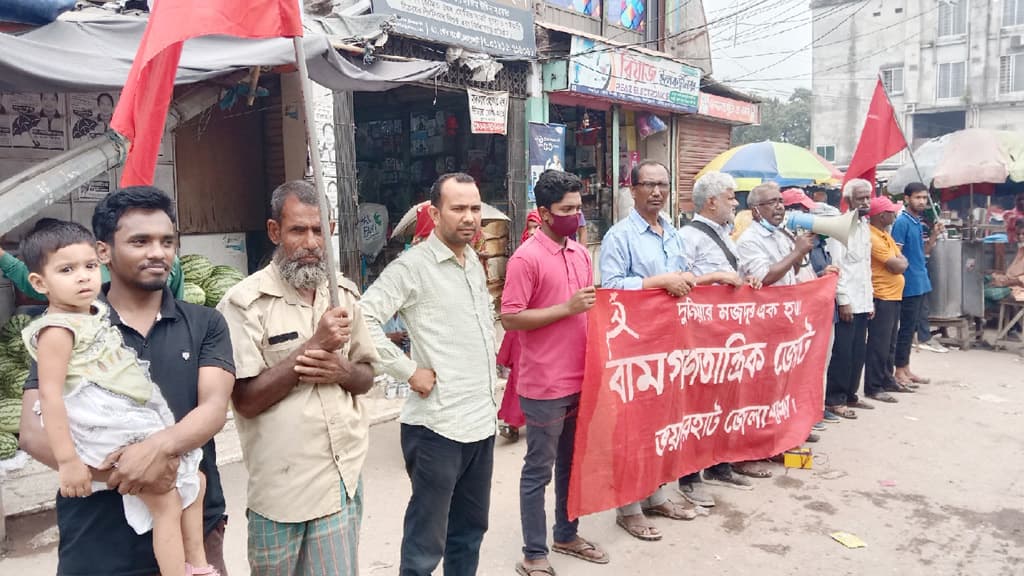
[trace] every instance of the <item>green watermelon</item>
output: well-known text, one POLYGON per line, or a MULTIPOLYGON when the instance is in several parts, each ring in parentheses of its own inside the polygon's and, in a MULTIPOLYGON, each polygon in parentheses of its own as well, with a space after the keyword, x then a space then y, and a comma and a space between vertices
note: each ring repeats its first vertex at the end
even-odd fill
POLYGON ((18 314, 11 317, 0 332, 0 341, 6 342, 15 339, 21 341, 21 334, 23 330, 32 320, 30 316, 23 314, 18 314))
POLYGON ((7 432, 0 432, 0 460, 12 458, 18 450, 18 441, 14 434, 7 432))
POLYGON ((16 399, 21 400, 23 393, 23 386, 29 375, 29 370, 26 368, 19 368, 15 370, 0 373, 0 398, 16 399))
POLYGON ((0 399, 0 432, 17 433, 19 429, 22 402, 18 399, 0 399))
POLYGON ((210 279, 221 277, 235 278, 237 281, 241 281, 245 276, 239 271, 230 266, 224 265, 217 265, 211 270, 210 279))
POLYGON ((183 300, 189 303, 201 305, 204 305, 206 300, 206 293, 199 285, 189 282, 185 282, 183 288, 183 300))
POLYGON ((241 278, 228 275, 215 276, 210 278, 203 286, 206 296, 205 305, 209 307, 215 307, 220 301, 229 289, 240 282, 241 278))
POLYGON ((19 363, 26 368, 29 364, 30 359, 26 350, 22 336, 22 330, 32 321, 31 317, 24 315, 13 315, 0 332, 0 345, 5 351, 7 356, 19 363))
POLYGON ((204 256, 196 254, 189 254, 181 257, 180 262, 183 274, 186 282, 200 286, 208 280, 214 268, 214 266, 210 260, 204 256))

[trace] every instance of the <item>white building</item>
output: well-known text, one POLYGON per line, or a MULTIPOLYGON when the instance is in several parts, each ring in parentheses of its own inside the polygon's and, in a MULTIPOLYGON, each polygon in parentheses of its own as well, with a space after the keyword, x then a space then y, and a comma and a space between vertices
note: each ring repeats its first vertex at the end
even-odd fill
MULTIPOLYGON (((843 167, 850 162, 864 122, 877 76, 881 74, 906 137, 914 146, 920 141, 968 127, 1024 130, 1024 0, 813 0, 813 81, 812 144, 821 155, 843 167)), ((891 164, 898 164, 902 158, 893 158, 891 164)))

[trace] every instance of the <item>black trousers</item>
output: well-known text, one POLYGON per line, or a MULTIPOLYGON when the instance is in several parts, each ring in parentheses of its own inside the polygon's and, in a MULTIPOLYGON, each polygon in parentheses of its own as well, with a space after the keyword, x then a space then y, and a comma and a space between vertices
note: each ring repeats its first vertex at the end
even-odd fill
POLYGON ((857 393, 865 363, 867 348, 867 334, 870 314, 866 313, 854 314, 851 322, 845 322, 841 320, 834 325, 835 333, 831 359, 828 370, 825 402, 826 406, 838 406, 859 401, 857 393))
POLYGON ((865 366, 864 390, 866 395, 873 395, 896 386, 894 375, 894 363, 896 340, 901 311, 901 302, 874 299, 875 315, 869 322, 868 326, 867 349, 865 366))
POLYGON ((404 532, 401 547, 400 576, 430 576, 442 558, 445 576, 474 576, 477 572, 481 542, 488 527, 489 505, 493 464, 494 436, 473 443, 460 443, 441 436, 425 427, 401 424, 401 444, 407 471, 412 484, 412 495, 404 518, 404 532))
POLYGON ((521 521, 524 543, 523 551, 525 559, 534 560, 548 556, 545 501, 546 489, 551 482, 554 469, 555 519, 553 530, 554 541, 560 543, 572 542, 577 538, 578 519, 570 521, 567 514, 568 493, 574 447, 579 395, 575 394, 563 398, 547 400, 537 400, 520 397, 520 404, 526 419, 527 433, 527 448, 520 481, 520 503, 521 521))
POLYGON ((904 297, 902 301, 898 333, 895 351, 895 367, 902 368, 907 367, 910 362, 910 355, 914 336, 918 329, 921 319, 923 302, 927 294, 909 297, 904 297))

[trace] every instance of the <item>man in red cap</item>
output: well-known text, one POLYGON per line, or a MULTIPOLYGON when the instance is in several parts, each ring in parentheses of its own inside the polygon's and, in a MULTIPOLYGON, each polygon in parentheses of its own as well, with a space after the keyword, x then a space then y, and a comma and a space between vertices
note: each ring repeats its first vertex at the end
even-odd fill
POLYGON ((869 321, 865 373, 864 391, 867 397, 877 401, 892 403, 898 402, 889 392, 910 391, 895 381, 895 343, 901 310, 902 296, 905 281, 903 274, 909 263, 888 231, 892 226, 899 208, 888 197, 880 196, 871 199, 869 213, 871 228, 871 265, 875 316, 869 321))

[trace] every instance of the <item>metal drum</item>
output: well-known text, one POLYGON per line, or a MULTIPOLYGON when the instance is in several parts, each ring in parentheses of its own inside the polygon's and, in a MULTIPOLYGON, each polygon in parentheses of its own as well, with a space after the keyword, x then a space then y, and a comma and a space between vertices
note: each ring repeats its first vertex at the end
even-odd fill
POLYGON ((962 317, 962 304, 963 288, 962 284, 963 270, 963 252, 962 241, 958 239, 944 239, 937 242, 932 250, 928 263, 928 271, 932 286, 932 290, 929 296, 930 317, 942 319, 952 319, 962 317))

